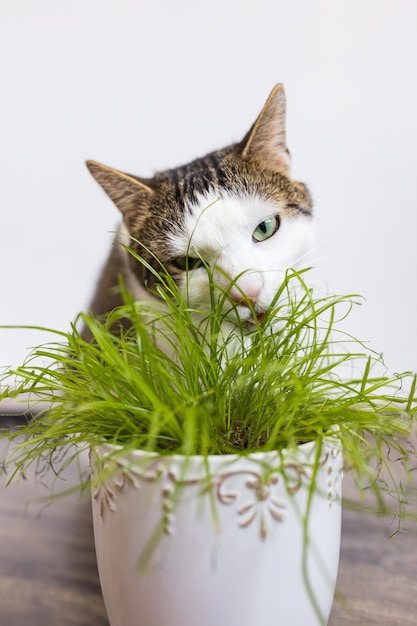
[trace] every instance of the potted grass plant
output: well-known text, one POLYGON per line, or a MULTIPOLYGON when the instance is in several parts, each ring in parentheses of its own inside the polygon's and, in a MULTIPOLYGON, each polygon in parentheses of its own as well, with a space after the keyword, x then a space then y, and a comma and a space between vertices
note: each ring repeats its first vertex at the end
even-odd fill
POLYGON ((384 468, 389 466, 386 449, 394 450, 406 466, 411 454, 401 442, 410 434, 416 416, 415 377, 408 373, 387 377, 380 357, 338 328, 354 303, 354 296, 316 296, 306 283, 306 273, 290 270, 263 320, 255 319, 249 327, 237 319, 233 327, 227 322, 236 305, 211 279, 212 304, 209 310, 194 310, 168 274, 163 274, 157 287, 158 303, 136 302, 125 291, 124 305, 100 320, 83 313, 67 333, 55 332, 54 341, 35 349, 22 366, 2 376, 3 398, 29 393, 46 402, 49 407, 21 429, 1 436, 20 439, 9 461, 10 482, 32 465, 53 467, 56 475, 75 457, 89 450, 92 473, 80 477, 80 489, 91 483, 96 552, 103 595, 111 626, 191 626, 247 626, 282 623, 288 626, 327 624, 332 603, 338 567, 340 539, 342 465, 354 474, 359 487, 374 494, 374 512, 392 511, 391 498, 399 488, 379 479, 384 468), (79 329, 80 322, 88 327, 94 341, 85 341, 79 329))

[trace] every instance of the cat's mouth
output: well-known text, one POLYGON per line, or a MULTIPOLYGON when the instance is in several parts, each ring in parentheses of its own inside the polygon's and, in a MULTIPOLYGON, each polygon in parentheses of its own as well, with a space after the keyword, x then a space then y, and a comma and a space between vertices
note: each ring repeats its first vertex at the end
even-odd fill
POLYGON ((231 303, 232 305, 227 311, 225 316, 230 323, 244 328, 250 331, 262 324, 267 314, 268 307, 256 301, 251 302, 243 300, 238 303, 231 303))
POLYGON ((263 321, 266 315, 266 310, 258 308, 250 309, 246 307, 238 307, 239 316, 245 327, 249 328, 255 326, 259 326, 263 321))
POLYGON ((264 312, 256 312, 250 316, 246 321, 245 319, 245 325, 250 326, 256 325, 254 326, 260 325, 263 321, 265 317, 266 313, 264 312))
POLYGON ((256 323, 261 324, 263 321, 266 315, 266 311, 262 311, 258 313, 255 313, 255 315, 251 317, 249 321, 252 323, 256 323))

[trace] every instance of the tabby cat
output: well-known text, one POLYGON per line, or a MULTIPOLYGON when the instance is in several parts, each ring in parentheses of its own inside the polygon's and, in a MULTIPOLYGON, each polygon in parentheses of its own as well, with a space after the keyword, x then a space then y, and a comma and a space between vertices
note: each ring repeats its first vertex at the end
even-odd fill
MULTIPOLYGON (((307 186, 290 178, 290 156, 286 145, 285 120, 286 101, 283 86, 277 84, 270 94, 259 116, 242 141, 210 153, 183 166, 157 173, 153 178, 147 179, 124 173, 93 161, 87 161, 88 169, 119 209, 124 219, 115 243, 127 240, 131 248, 145 259, 155 270, 160 271, 159 260, 183 289, 187 272, 187 292, 192 305, 204 308, 209 302, 208 275, 201 259, 214 271, 217 284, 225 288, 231 284, 229 297, 236 302, 236 308, 241 319, 249 323, 254 315, 260 318, 277 291, 286 269, 296 266, 310 246, 312 231, 312 201, 307 186)), ((157 278, 120 245, 114 245, 100 279, 91 306, 92 314, 99 315, 107 312, 120 304, 119 274, 136 299, 148 299, 157 278)))

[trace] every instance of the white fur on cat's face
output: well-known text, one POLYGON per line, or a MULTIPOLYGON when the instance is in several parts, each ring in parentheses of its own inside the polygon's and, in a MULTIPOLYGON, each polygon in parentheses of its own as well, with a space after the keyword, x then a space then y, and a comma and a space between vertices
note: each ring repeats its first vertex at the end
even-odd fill
MULTIPOLYGON (((174 252, 180 256, 196 256, 195 251, 216 271, 214 275, 216 284, 226 289, 231 281, 237 279, 236 285, 230 289, 230 296, 238 302, 245 297, 253 302, 256 313, 262 313, 272 301, 283 280, 287 269, 297 267, 311 246, 313 236, 312 221, 311 217, 301 213, 295 216, 286 214, 285 207, 281 207, 258 196, 223 194, 222 197, 205 195, 200 197, 197 204, 186 210, 180 232, 175 236, 170 236, 170 243, 174 252), (273 236, 263 241, 254 241, 252 236, 254 231, 262 221, 280 215, 280 227, 273 236)), ((210 292, 207 272, 204 266, 188 271, 188 278, 184 274, 181 287, 187 291, 191 306, 210 307, 210 292)), ((242 320, 249 319, 252 314, 248 306, 239 306, 238 311, 242 320)))

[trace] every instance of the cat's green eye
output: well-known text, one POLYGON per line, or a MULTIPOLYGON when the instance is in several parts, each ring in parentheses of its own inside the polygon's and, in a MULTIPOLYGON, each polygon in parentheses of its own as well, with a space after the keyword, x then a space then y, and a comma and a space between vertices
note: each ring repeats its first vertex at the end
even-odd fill
POLYGON ((171 260, 171 263, 178 269, 185 271, 191 270, 196 268, 200 266, 202 262, 200 258, 198 258, 187 256, 182 257, 178 257, 171 260))
POLYGON ((277 231, 280 225, 280 219, 278 215, 277 215, 263 221, 257 226, 252 235, 253 240, 256 242, 261 242, 266 240, 273 236, 277 231))

